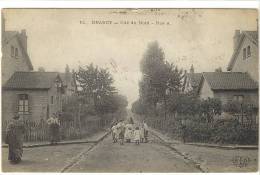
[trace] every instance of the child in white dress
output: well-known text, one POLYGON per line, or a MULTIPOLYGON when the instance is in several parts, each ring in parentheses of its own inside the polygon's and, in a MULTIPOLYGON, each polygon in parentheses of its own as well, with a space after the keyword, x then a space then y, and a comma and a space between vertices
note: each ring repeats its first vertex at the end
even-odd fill
POLYGON ((136 144, 139 145, 140 144, 141 134, 139 128, 140 127, 136 127, 135 131, 134 132, 134 139, 136 144))

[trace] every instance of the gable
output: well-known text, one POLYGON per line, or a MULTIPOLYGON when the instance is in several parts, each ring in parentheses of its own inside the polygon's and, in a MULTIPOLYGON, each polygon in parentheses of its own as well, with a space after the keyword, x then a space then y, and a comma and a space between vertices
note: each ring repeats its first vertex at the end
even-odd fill
MULTIPOLYGON (((20 65, 23 66, 27 66, 28 71, 32 71, 33 70, 33 66, 30 59, 26 49, 23 46, 21 41, 18 36, 19 35, 21 35, 17 32, 12 32, 6 31, 8 32, 4 32, 3 36, 3 40, 2 42, 3 44, 2 49, 3 59, 9 59, 6 61, 10 61, 11 58, 17 59, 13 61, 15 62, 19 59, 23 60, 24 65, 20 65), (17 48, 18 50, 18 56, 16 57, 13 56, 11 52, 11 48, 13 45, 14 49, 17 48)), ((22 62, 20 62, 18 60, 17 64, 22 62)))
POLYGON ((205 79, 204 77, 203 77, 200 83, 199 90, 198 95, 199 93, 199 96, 201 99, 205 99, 209 97, 212 98, 214 97, 214 94, 209 84, 205 79))
POLYGON ((258 35, 257 31, 243 31, 240 38, 238 42, 237 48, 235 48, 229 63, 227 67, 227 71, 232 71, 233 67, 236 63, 236 61, 240 52, 243 50, 243 45, 245 41, 245 40, 250 42, 250 45, 252 45, 252 47, 257 47, 258 49, 258 35))

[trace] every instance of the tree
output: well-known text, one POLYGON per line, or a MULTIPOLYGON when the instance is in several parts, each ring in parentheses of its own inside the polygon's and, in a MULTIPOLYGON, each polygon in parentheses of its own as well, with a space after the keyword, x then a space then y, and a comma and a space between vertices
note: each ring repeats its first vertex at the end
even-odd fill
POLYGON ((167 98, 169 94, 176 94, 172 92, 176 92, 178 93, 181 89, 182 85, 182 79, 184 76, 183 71, 178 69, 178 67, 173 64, 166 61, 163 49, 159 45, 157 41, 149 43, 146 51, 144 54, 142 59, 140 63, 140 68, 143 75, 141 80, 139 83, 139 95, 141 100, 144 104, 148 104, 150 106, 148 111, 152 111, 153 115, 156 112, 152 110, 156 108, 156 104, 163 101, 165 109, 165 116, 166 118, 167 98))
POLYGON ((38 68, 38 72, 45 72, 45 68, 41 66, 41 67, 38 68))
POLYGON ((75 73, 76 77, 76 81, 77 81, 81 90, 80 95, 85 97, 84 98, 85 102, 89 103, 93 101, 96 111, 100 110, 102 108, 98 107, 104 104, 103 103, 108 100, 107 99, 111 98, 112 95, 116 93, 116 90, 113 84, 114 81, 112 76, 108 70, 102 68, 98 68, 98 66, 93 67, 95 65, 91 64, 84 67, 80 66, 78 71, 75 73))
POLYGON ((65 71, 65 73, 70 73, 70 69, 68 65, 69 64, 66 64, 65 71))
POLYGON ((144 101, 145 102, 155 107, 156 103, 159 101, 160 97, 160 92, 163 91, 164 86, 166 85, 161 82, 167 78, 164 76, 165 68, 165 58, 164 53, 162 49, 159 45, 157 41, 155 41, 148 44, 148 48, 144 54, 142 59, 140 63, 140 68, 143 75, 142 79, 139 86, 140 86, 140 90, 139 92, 144 101))
POLYGON ((112 113, 120 109, 124 109, 126 108, 128 104, 127 99, 125 96, 120 95, 116 93, 116 94, 111 95, 109 96, 105 96, 99 100, 99 104, 97 106, 98 110, 101 114, 108 113, 108 112, 112 113))
POLYGON ((215 72, 222 72, 222 68, 220 67, 219 67, 215 69, 215 72))
POLYGON ((132 105, 131 111, 136 114, 143 115, 146 113, 146 106, 142 103, 140 99, 139 99, 135 101, 132 105))

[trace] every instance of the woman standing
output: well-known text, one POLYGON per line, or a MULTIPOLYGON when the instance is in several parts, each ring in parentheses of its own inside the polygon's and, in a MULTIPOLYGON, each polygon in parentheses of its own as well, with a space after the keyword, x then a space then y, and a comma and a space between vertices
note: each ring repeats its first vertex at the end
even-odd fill
POLYGON ((148 141, 148 125, 144 122, 146 121, 143 121, 144 135, 144 140, 146 144, 148 141))
POLYGON ((125 127, 123 126, 122 125, 119 129, 119 139, 120 145, 123 145, 124 143, 125 127))
POLYGON ((59 140, 59 131, 60 123, 58 117, 54 115, 55 116, 50 117, 47 121, 48 125, 49 123, 50 135, 50 140, 51 144, 57 144, 57 143, 59 140))
POLYGON ((5 142, 8 144, 9 150, 8 159, 11 163, 16 164, 20 162, 22 157, 23 151, 23 138, 25 131, 25 129, 23 121, 19 120, 19 115, 16 115, 10 123, 8 124, 7 129, 7 133, 5 142))
POLYGON ((145 130, 143 124, 140 129, 140 138, 141 138, 140 142, 143 143, 145 139, 145 130))

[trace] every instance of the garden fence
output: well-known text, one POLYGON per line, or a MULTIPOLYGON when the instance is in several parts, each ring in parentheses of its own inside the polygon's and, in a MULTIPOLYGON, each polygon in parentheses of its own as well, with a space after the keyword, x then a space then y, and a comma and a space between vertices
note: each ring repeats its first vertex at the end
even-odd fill
MULTIPOLYGON (((62 121, 60 127, 60 140, 78 139, 94 133, 106 127, 110 126, 111 121, 109 120, 98 119, 96 120, 85 120, 80 122, 76 121, 62 121)), ((44 121, 24 121, 25 128, 24 141, 26 142, 41 141, 45 141, 49 140, 49 125, 44 121)), ((2 137, 4 141, 6 134, 6 128, 10 122, 11 121, 3 121, 2 124, 2 137)))

